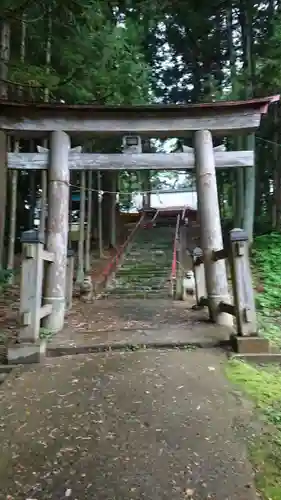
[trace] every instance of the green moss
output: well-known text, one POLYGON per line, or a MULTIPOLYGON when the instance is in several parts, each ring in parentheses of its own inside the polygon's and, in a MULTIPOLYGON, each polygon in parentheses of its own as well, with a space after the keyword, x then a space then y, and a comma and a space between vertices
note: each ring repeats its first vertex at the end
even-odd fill
POLYGON ((260 436, 254 438, 249 444, 250 458, 256 473, 256 480, 257 486, 264 496, 266 500, 281 500, 281 372, 278 366, 270 366, 262 368, 250 365, 236 360, 232 360, 226 364, 226 373, 230 381, 242 389, 253 400, 265 419, 265 424, 264 429, 260 436))

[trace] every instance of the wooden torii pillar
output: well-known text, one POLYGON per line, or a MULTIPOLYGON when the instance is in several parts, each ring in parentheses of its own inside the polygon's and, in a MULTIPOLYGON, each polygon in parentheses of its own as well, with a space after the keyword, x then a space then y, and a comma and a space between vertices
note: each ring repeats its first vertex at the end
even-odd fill
POLYGON ((191 153, 195 152, 195 164, 199 220, 200 218, 200 245, 203 253, 209 313, 211 320, 221 325, 229 326, 233 326, 233 318, 229 314, 220 311, 219 306, 220 302, 229 302, 229 296, 227 276, 225 260, 214 261, 213 256, 213 251, 223 249, 223 242, 216 177, 215 164, 215 157, 216 153, 224 153, 226 149, 224 145, 213 147, 212 135, 210 131, 206 130, 201 130, 194 133, 194 149, 183 145, 177 150, 186 153, 191 153))
POLYGON ((214 261, 213 256, 213 251, 223 249, 223 242, 216 177, 214 151, 211 131, 206 130, 195 131, 194 141, 196 164, 196 172, 198 203, 198 208, 200 223, 200 241, 203 254, 205 269, 206 285, 208 297, 208 305, 211 320, 221 325, 232 326, 233 322, 232 316, 223 312, 220 312, 219 307, 220 302, 229 302, 229 297, 227 276, 225 260, 214 261))
POLYGON ((57 131, 50 134, 50 159, 48 185, 48 212, 47 235, 47 250, 54 254, 54 260, 49 264, 46 275, 46 285, 44 295, 44 304, 48 304, 52 305, 51 313, 43 319, 43 327, 52 332, 57 332, 63 329, 66 306, 65 296, 66 274, 67 256, 69 215, 69 172, 68 159, 70 147, 70 140, 68 135, 62 131, 57 131))

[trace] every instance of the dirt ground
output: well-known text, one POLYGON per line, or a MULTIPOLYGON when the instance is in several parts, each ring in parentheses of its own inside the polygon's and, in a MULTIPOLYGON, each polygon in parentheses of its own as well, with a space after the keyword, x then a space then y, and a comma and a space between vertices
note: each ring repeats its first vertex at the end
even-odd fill
POLYGON ((106 298, 89 303, 83 303, 76 301, 66 320, 64 329, 54 336, 50 344, 50 350, 63 347, 69 349, 68 353, 76 346, 84 346, 89 348, 95 346, 111 347, 123 345, 133 346, 145 345, 149 346, 166 345, 174 346, 186 344, 217 345, 222 341, 229 340, 230 330, 209 323, 207 311, 193 311, 192 306, 196 302, 191 298, 188 302, 174 301, 167 299, 114 299, 106 298))
POLYGON ((143 498, 147 500, 179 499, 184 500, 254 500, 258 498, 253 482, 253 471, 247 457, 244 429, 250 424, 252 417, 252 406, 235 397, 223 374, 224 355, 216 351, 200 350, 194 351, 152 351, 122 352, 50 359, 43 365, 34 365, 11 375, 0 388, 0 421, 1 451, 0 470, 1 500, 59 500, 66 498, 81 500, 138 500, 143 498))
MULTIPOLYGON (((1 291, 0 298, 0 363, 3 358, 3 354, 8 344, 17 340, 19 327, 19 315, 20 293, 20 281, 19 268, 15 277, 15 284, 7 286, 1 291)), ((91 272, 93 279, 97 280, 101 279, 102 273, 109 261, 113 258, 115 252, 113 249, 105 252, 103 258, 99 259, 94 255, 92 259, 92 272, 91 272)), ((79 300, 75 300, 76 306, 74 312, 78 309, 79 300)), ((19 258, 17 261, 18 267, 20 264, 19 258)))

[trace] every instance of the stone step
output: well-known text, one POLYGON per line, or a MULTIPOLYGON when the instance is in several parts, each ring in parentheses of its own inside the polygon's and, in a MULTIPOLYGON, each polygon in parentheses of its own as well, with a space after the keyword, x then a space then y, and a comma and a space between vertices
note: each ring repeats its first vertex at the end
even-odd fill
POLYGON ((140 275, 141 276, 150 276, 150 277, 155 274, 156 276, 165 274, 171 270, 171 266, 167 266, 163 266, 156 268, 146 267, 148 268, 142 267, 122 267, 118 269, 117 273, 118 273, 129 276, 131 275, 134 276, 140 275))
POLYGON ((120 271, 116 273, 113 279, 118 279, 126 281, 132 281, 132 282, 140 280, 143 281, 151 281, 151 280, 164 278, 164 277, 169 275, 170 274, 170 270, 166 270, 166 272, 158 273, 125 273, 120 271))
POLYGON ((153 265, 153 263, 144 263, 140 262, 135 265, 122 265, 119 269, 130 273, 130 272, 134 273, 138 272, 139 273, 144 273, 150 274, 155 272, 156 274, 161 273, 163 273, 163 270, 167 270, 171 269, 171 266, 166 264, 161 266, 157 265, 153 265))
POLYGON ((161 265, 167 265, 167 266, 172 263, 172 255, 171 258, 162 258, 158 260, 157 260, 153 258, 148 258, 144 259, 140 257, 139 259, 126 258, 122 261, 121 266, 131 266, 144 265, 146 264, 151 265, 155 267, 159 267, 161 265))
POLYGON ((172 253, 168 252, 164 252, 163 255, 157 255, 151 251, 147 251, 149 252, 140 252, 138 256, 134 256, 136 255, 130 253, 129 251, 123 258, 126 260, 130 260, 133 262, 141 260, 144 261, 151 261, 152 258, 155 262, 158 262, 164 260, 170 260, 172 257, 172 253))
MULTIPOLYGON (((155 299, 156 297, 155 292, 135 292, 123 294, 118 293, 113 291, 114 292, 107 292, 102 296, 107 297, 112 297, 118 299, 137 299, 135 298, 144 299, 150 299, 148 298, 155 299)), ((157 294, 157 299, 161 298, 165 299, 169 297, 169 293, 164 291, 159 291, 157 294)))
POLYGON ((117 290, 121 292, 136 291, 157 291, 163 289, 165 285, 165 281, 153 284, 147 283, 133 283, 135 284, 130 283, 128 284, 119 282, 115 284, 112 284, 106 289, 111 290, 117 290))
POLYGON ((165 273, 154 275, 149 274, 145 275, 141 275, 137 274, 133 275, 134 274, 129 274, 118 272, 113 279, 116 280, 132 282, 132 283, 140 281, 151 281, 160 280, 170 275, 168 274, 170 273, 165 273))
POLYGON ((105 294, 116 298, 152 298, 159 297, 167 298, 169 295, 169 280, 172 262, 173 250, 174 229, 162 228, 156 228, 139 230, 134 239, 129 246, 120 266, 117 270, 114 278, 106 290, 105 294))

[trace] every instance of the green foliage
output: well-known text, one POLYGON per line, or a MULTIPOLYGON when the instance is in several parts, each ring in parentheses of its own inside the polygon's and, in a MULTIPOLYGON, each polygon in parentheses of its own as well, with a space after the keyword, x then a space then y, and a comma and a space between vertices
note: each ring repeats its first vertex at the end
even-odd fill
POLYGON ((5 269, 1 268, 0 271, 0 291, 2 290, 8 285, 9 281, 10 278, 13 273, 13 271, 8 269, 5 269))
POLYGON ((137 28, 131 25, 123 26, 115 26, 104 18, 102 25, 96 30, 90 25, 74 29, 71 38, 62 44, 54 43, 55 56, 53 60, 56 67, 62 78, 67 78, 68 74, 74 73, 70 81, 58 90, 60 97, 69 102, 81 103, 86 102, 96 102, 100 104, 141 104, 149 101, 149 68, 144 59, 137 44, 136 34, 137 28), (73 53, 73 44, 77 48, 73 53))
POLYGON ((262 312, 266 313, 274 310, 281 313, 281 275, 280 271, 281 267, 281 234, 277 233, 270 233, 256 238, 253 249, 253 261, 263 286, 264 286, 264 292, 257 294, 256 300, 257 306, 262 312))
MULTIPOLYGON (((12 25, 11 38, 11 55, 9 63, 9 80, 31 88, 48 88, 52 99, 75 103, 95 102, 102 104, 136 104, 148 102, 150 98, 150 69, 142 51, 142 26, 128 18, 119 23, 116 8, 119 2, 112 2, 111 7, 98 0, 79 0, 75 2, 54 1, 50 3, 44 0, 40 5, 34 2, 27 2, 23 13, 25 25, 24 52, 23 61, 20 54, 23 41, 21 22, 12 25)), ((14 8, 18 2, 13 2, 14 8)))
POLYGON ((39 335, 40 339, 49 340, 54 336, 54 332, 51 331, 47 329, 42 327, 41 329, 40 327, 39 335))
MULTIPOLYGON (((259 490, 263 493, 265 500, 280 500, 281 496, 281 475, 280 475, 281 463, 281 372, 279 367, 275 366, 261 367, 257 367, 236 360, 227 363, 226 368, 226 373, 228 377, 233 383, 244 391, 254 402, 261 413, 262 418, 268 426, 264 425, 260 426, 263 432, 253 433, 250 444, 250 456, 256 472, 256 480, 259 490)), ((260 416, 256 416, 257 421, 260 416)))
MULTIPOLYGON (((250 457, 256 471, 256 484, 266 500, 279 500, 281 496, 281 482, 280 478, 281 460, 281 372, 278 366, 257 367, 237 361, 231 361, 226 368, 227 375, 231 381, 242 388, 253 400, 260 412, 265 425, 261 426, 262 431, 257 437, 253 436, 250 443, 250 457)), ((280 348, 281 344, 281 332, 280 328, 281 312, 281 296, 280 291, 281 279, 279 271, 281 263, 281 233, 265 234, 256 238, 254 243, 253 254, 254 272, 257 283, 261 288, 260 292, 256 296, 257 305, 259 309, 258 317, 260 334, 264 336, 280 348)))

